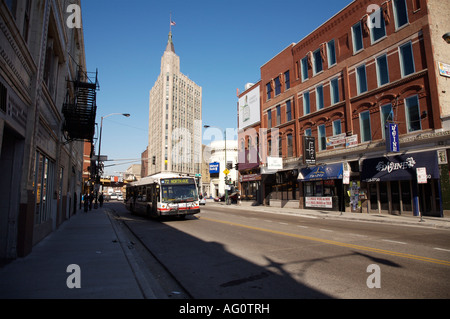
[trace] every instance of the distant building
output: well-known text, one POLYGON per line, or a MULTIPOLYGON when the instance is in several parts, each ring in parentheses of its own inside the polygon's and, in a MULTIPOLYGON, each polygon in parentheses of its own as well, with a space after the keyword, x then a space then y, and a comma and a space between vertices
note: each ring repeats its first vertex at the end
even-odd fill
MULTIPOLYGON (((238 148, 236 140, 227 140, 226 143, 224 140, 211 142, 209 146, 211 153, 209 163, 218 164, 214 167, 217 168, 216 172, 210 172, 210 179, 209 190, 207 193, 209 198, 210 195, 214 197, 223 196, 227 187, 225 183, 225 172, 224 174, 227 162, 230 167, 228 177, 230 186, 237 186, 237 171, 235 168, 238 158, 238 148)), ((228 187, 230 191, 232 187, 228 187)))
POLYGON ((161 72, 150 93, 149 114, 149 139, 147 152, 148 160, 147 170, 149 175, 165 172, 170 172, 184 174, 201 174, 202 130, 201 124, 202 114, 202 88, 180 71, 180 58, 176 55, 172 38, 172 33, 170 32, 166 49, 161 60, 161 72))

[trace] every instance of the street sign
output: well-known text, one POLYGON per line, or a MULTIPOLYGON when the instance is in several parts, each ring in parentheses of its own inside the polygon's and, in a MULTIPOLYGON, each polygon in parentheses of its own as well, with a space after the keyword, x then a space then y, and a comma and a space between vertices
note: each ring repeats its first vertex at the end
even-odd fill
POLYGON ((231 172, 227 169, 226 169, 222 172, 226 175, 227 175, 231 172))
POLYGON ((418 184, 426 184, 427 182, 427 177, 426 168, 424 167, 418 167, 417 169, 416 167, 417 179, 418 184))

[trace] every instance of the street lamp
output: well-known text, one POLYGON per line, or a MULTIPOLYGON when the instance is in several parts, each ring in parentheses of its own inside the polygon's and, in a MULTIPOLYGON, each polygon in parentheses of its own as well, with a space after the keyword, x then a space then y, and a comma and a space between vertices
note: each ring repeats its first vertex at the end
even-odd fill
MULTIPOLYGON (((230 204, 228 200, 228 196, 227 181, 228 178, 227 177, 228 174, 225 174, 225 201, 226 205, 228 205, 230 204)), ((226 134, 226 128, 224 131, 225 150, 225 168, 227 168, 227 152, 226 139, 227 141, 226 134)), ((214 126, 204 125, 204 128, 217 127, 215 128, 221 129, 221 128, 214 126)))
MULTIPOLYGON (((100 131, 99 138, 99 147, 97 161, 98 168, 98 172, 97 175, 99 173, 100 163, 101 140, 102 136, 102 131, 103 119, 109 117, 113 115, 121 115, 125 117, 130 117, 130 114, 126 113, 112 113, 105 116, 101 117, 100 131)), ((97 177, 100 178, 100 176, 97 177)))

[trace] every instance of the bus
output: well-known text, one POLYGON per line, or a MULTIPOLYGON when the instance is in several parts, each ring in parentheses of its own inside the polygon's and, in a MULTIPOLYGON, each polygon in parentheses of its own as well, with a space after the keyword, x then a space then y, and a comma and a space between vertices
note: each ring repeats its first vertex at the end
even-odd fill
POLYGON ((162 216, 177 216, 184 219, 186 216, 200 213, 200 207, 196 181, 194 177, 175 175, 177 174, 157 174, 157 175, 145 177, 138 181, 128 184, 126 188, 126 207, 133 213, 158 218, 162 216))

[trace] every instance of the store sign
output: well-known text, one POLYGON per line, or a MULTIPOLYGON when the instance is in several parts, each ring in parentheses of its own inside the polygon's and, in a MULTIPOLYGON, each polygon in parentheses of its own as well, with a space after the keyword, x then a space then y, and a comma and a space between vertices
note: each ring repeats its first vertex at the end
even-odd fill
POLYGON ((209 173, 212 174, 218 174, 220 171, 220 163, 216 162, 214 162, 209 164, 209 173))
POLYGON ((283 161, 281 157, 267 157, 267 168, 270 169, 276 169, 278 170, 283 169, 283 161))
POLYGON ((332 197, 305 197, 305 205, 306 207, 323 208, 332 208, 332 197))
POLYGON ((450 77, 450 65, 445 63, 439 62, 438 63, 439 73, 441 76, 450 77))
POLYGON ((399 142, 398 125, 394 123, 387 123, 385 126, 386 146, 386 151, 389 152, 399 152, 399 142))
POLYGON ((354 135, 353 135, 346 137, 346 148, 354 147, 358 145, 358 135, 356 134, 354 135))
POLYGON ((316 161, 316 159, 315 138, 310 136, 303 136, 303 160, 304 164, 308 164, 315 165, 316 161))

